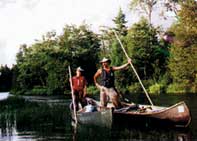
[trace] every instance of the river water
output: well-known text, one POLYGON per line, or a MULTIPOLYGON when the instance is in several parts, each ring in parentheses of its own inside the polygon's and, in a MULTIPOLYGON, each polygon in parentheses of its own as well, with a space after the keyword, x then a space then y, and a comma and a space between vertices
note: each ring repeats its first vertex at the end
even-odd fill
MULTIPOLYGON (((13 96, 11 96, 7 93, 0 93, 0 141, 50 141, 56 141, 82 140, 80 141, 88 140, 92 141, 99 140, 133 140, 137 141, 150 140, 169 141, 167 140, 180 141, 197 140, 197 105, 196 103, 197 99, 197 95, 193 94, 175 95, 167 95, 151 96, 152 101, 156 105, 165 106, 169 106, 176 103, 181 101, 185 101, 190 110, 192 117, 192 122, 188 128, 179 128, 145 127, 147 126, 139 127, 131 127, 117 126, 110 129, 101 127, 89 126, 79 126, 75 129, 72 125, 70 113, 69 108, 69 104, 71 100, 64 97, 50 97, 46 98, 42 97, 28 97, 24 98, 13 96)), ((147 101, 146 97, 142 94, 143 95, 136 95, 128 96, 127 99, 131 99, 136 102, 141 103, 146 103, 147 101)))

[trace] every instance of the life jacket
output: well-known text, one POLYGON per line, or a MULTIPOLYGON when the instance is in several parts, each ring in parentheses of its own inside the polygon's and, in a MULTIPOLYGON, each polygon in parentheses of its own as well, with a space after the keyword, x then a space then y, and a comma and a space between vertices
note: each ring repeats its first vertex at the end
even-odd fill
POLYGON ((87 82, 86 81, 85 77, 81 76, 80 77, 74 76, 72 79, 73 89, 77 91, 82 91, 84 88, 87 82))
POLYGON ((114 70, 113 72, 112 67, 110 67, 110 71, 108 72, 104 69, 102 67, 101 78, 101 85, 108 88, 114 87, 114 70))

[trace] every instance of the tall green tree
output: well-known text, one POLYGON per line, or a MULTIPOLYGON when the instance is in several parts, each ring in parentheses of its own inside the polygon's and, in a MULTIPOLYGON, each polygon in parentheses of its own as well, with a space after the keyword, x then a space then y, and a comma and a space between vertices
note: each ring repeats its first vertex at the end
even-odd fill
POLYGON ((12 89, 21 94, 49 94, 47 95, 56 94, 63 94, 65 90, 70 89, 69 84, 68 77, 68 65, 71 65, 74 76, 75 70, 78 66, 82 66, 85 70, 85 75, 90 83, 92 82, 93 74, 96 70, 96 64, 94 63, 98 61, 98 56, 99 48, 100 44, 96 34, 91 31, 87 25, 82 25, 78 27, 74 26, 67 26, 63 30, 63 34, 58 36, 56 34, 54 31, 46 33, 41 40, 37 40, 35 43, 28 47, 26 45, 22 45, 20 50, 17 55, 17 59, 16 72, 17 76, 16 77, 17 85, 12 89))
MULTIPOLYGON (((109 35, 111 35, 112 42, 111 43, 109 47, 111 51, 111 57, 113 61, 114 65, 118 65, 122 64, 123 60, 125 60, 125 58, 119 43, 114 35, 115 34, 111 31, 109 35)), ((116 32, 120 39, 123 39, 127 34, 127 30, 128 32, 126 25, 127 22, 125 18, 126 18, 124 13, 122 11, 120 7, 118 14, 113 20, 116 26, 113 28, 111 29, 114 30, 116 32)))
POLYGON ((169 66, 170 72, 173 77, 174 84, 175 83, 182 84, 184 88, 188 87, 194 92, 196 92, 197 80, 196 76, 197 74, 197 27, 196 22, 197 24, 197 19, 193 17, 197 17, 197 11, 196 13, 197 6, 197 2, 194 0, 189 0, 184 2, 181 5, 181 9, 178 13, 178 17, 179 21, 170 29, 175 33, 175 40, 172 48, 171 49, 171 56, 169 62, 169 66))
POLYGON ((127 32, 127 28, 126 25, 127 21, 126 20, 125 21, 126 17, 121 8, 120 7, 118 14, 113 20, 113 21, 115 24, 116 25, 115 28, 112 28, 121 35, 126 36, 127 32))
POLYGON ((88 80, 89 84, 93 82, 93 76, 96 71, 96 65, 99 60, 98 56, 100 52, 100 39, 97 37, 99 36, 89 29, 88 25, 82 25, 77 28, 74 26, 66 26, 64 29, 64 34, 58 38, 60 39, 59 44, 62 46, 68 51, 67 58, 72 67, 72 68, 76 68, 79 66, 80 66, 85 69, 84 75, 85 75, 88 80))
POLYGON ((5 91, 3 92, 8 91, 11 89, 12 83, 12 69, 11 69, 6 65, 4 66, 0 66, 0 91, 5 91))
MULTIPOLYGON (((112 59, 112 64, 113 66, 117 66, 121 65, 126 62, 127 58, 125 57, 124 53, 121 48, 120 44, 115 36, 113 31, 110 30, 114 30, 117 34, 122 42, 124 43, 124 39, 127 34, 128 30, 126 25, 127 21, 126 22, 126 17, 121 8, 120 8, 117 15, 113 20, 114 24, 115 22, 115 27, 109 30, 110 41, 111 41, 109 45, 110 55, 111 61, 112 59)), ((128 85, 129 85, 129 79, 126 79, 131 75, 129 75, 130 73, 126 70, 122 70, 124 71, 118 71, 115 73, 116 77, 116 81, 117 85, 116 85, 119 89, 124 88, 128 85)))
POLYGON ((141 21, 140 22, 135 24, 129 29, 128 34, 126 38, 126 42, 128 51, 133 61, 134 65, 136 68, 142 79, 153 79, 153 73, 154 75, 156 69, 160 68, 159 64, 160 59, 160 55, 158 53, 158 49, 160 48, 160 44, 158 40, 157 33, 157 28, 152 27, 148 22, 146 19, 141 19, 141 21))

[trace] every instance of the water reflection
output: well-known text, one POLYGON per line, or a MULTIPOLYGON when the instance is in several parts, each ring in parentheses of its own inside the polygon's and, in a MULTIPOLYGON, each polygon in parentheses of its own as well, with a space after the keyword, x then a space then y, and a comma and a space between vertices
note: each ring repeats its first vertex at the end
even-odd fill
MULTIPOLYGON (((71 126, 71 117, 68 105, 69 105, 70 100, 58 100, 49 103, 47 102, 30 102, 24 99, 15 97, 9 97, 8 99, 0 101, 0 140, 7 141, 18 141, 47 140, 64 140, 68 141, 71 140, 75 141, 94 140, 134 140, 138 141, 151 140, 167 141, 165 140, 182 141, 189 141, 195 139, 197 136, 197 120, 195 116, 197 113, 197 106, 195 103, 197 99, 197 96, 192 98, 184 96, 185 101, 190 108, 193 116, 192 118, 192 124, 187 129, 183 129, 155 127, 146 126, 142 127, 133 127, 121 126, 121 123, 115 126, 110 129, 100 127, 79 125, 76 127, 71 126)), ((161 101, 160 105, 170 105, 175 103, 181 100, 181 97, 177 98, 170 97, 164 96, 166 97, 158 97, 152 100, 157 102, 161 101)))
POLYGON ((0 92, 0 100, 3 100, 8 98, 9 94, 8 92, 0 92))
POLYGON ((55 104, 51 105, 40 103, 32 102, 24 101, 26 100, 19 98, 11 97, 6 100, 1 101, 0 104, 1 104, 0 111, 1 109, 0 118, 0 140, 21 140, 49 140, 47 139, 54 140, 59 140, 67 138, 65 137, 66 127, 67 127, 68 131, 71 126, 67 121, 70 120, 70 116, 68 110, 65 110, 67 106, 68 105, 59 104, 55 104))
POLYGON ((190 141, 191 139, 191 135, 190 134, 180 133, 181 134, 177 134, 177 141, 190 141))
POLYGON ((141 141, 148 140, 152 141, 153 140, 166 141, 170 140, 175 141, 189 141, 191 140, 191 136, 190 132, 184 131, 178 131, 174 129, 149 129, 143 128, 145 129, 140 128, 136 129, 132 128, 118 128, 118 127, 110 129, 108 128, 102 128, 102 127, 78 125, 77 128, 74 128, 73 126, 73 141, 81 141, 88 140, 92 141, 92 140, 96 141, 95 140, 101 141, 99 140, 130 140, 141 141))

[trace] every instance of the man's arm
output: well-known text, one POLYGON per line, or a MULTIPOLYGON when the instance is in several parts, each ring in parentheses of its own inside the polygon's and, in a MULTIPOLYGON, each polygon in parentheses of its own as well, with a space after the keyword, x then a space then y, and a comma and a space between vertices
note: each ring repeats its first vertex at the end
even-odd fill
POLYGON ((83 97, 86 97, 87 93, 87 86, 85 84, 83 91, 83 97))
POLYGON ((97 70, 97 71, 94 76, 94 82, 97 88, 101 87, 100 86, 97 81, 97 79, 101 74, 101 69, 97 70))
POLYGON ((129 58, 127 63, 117 67, 113 67, 113 69, 114 71, 119 70, 121 70, 125 68, 131 63, 131 58, 130 60, 129 58))

